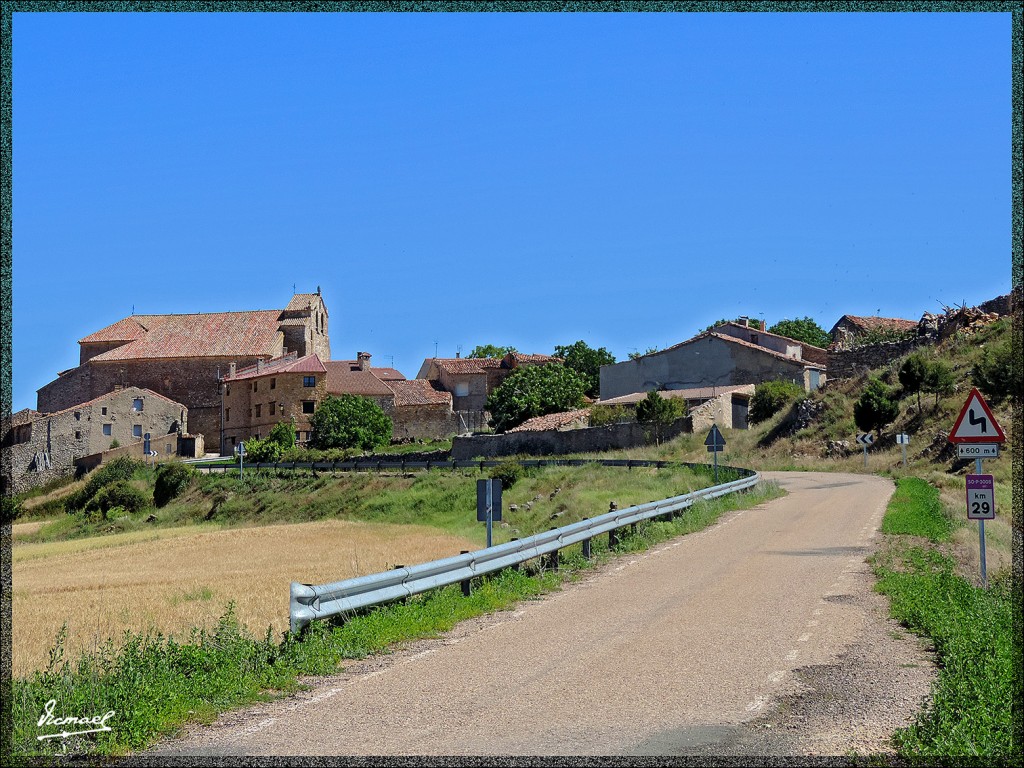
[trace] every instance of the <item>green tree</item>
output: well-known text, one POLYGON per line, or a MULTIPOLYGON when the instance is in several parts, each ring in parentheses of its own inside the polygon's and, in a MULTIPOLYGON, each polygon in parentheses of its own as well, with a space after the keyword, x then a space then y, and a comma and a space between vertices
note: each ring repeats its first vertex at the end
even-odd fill
POLYGON ((661 351, 656 347, 648 347, 643 353, 637 352, 633 352, 629 353, 628 357, 632 360, 636 360, 644 356, 656 353, 656 352, 661 351))
MULTIPOLYGON (((720 325, 727 323, 740 323, 742 318, 737 318, 729 319, 723 318, 706 327, 702 332, 707 332, 720 325)), ((751 314, 746 316, 748 319, 753 318, 757 315, 751 314)), ((760 327, 760 321, 753 321, 758 323, 760 327)))
POLYGON ((279 443, 268 437, 263 439, 255 438, 250 438, 245 441, 245 461, 252 463, 274 463, 280 461, 282 454, 282 449, 279 443))
POLYGON ((565 367, 576 371, 586 382, 585 394, 591 397, 598 397, 600 388, 600 366, 614 364, 617 359, 604 347, 597 349, 592 348, 581 339, 570 345, 555 346, 554 355, 563 359, 565 367))
POLYGON ((921 392, 925 382, 929 364, 927 359, 922 353, 912 353, 902 364, 898 372, 899 382, 907 393, 916 393, 919 413, 921 410, 921 392))
POLYGON ((525 366, 515 369, 488 397, 486 406, 492 415, 491 424, 497 432, 503 432, 516 426, 533 417, 561 412, 581 407, 588 382, 576 371, 557 362, 539 366, 525 366))
POLYGON ((659 445, 664 429, 687 414, 686 402, 681 398, 671 398, 663 397, 655 390, 650 390, 645 399, 637 403, 636 410, 636 417, 638 422, 652 425, 655 431, 656 441, 659 445))
POLYGON ((780 380, 773 380, 756 385, 754 394, 749 404, 748 419, 751 423, 759 423, 770 418, 788 404, 806 395, 803 387, 790 381, 780 380))
POLYGON ((891 389, 878 378, 871 378, 859 398, 854 405, 854 419, 857 427, 867 432, 875 430, 880 438, 881 428, 895 420, 899 412, 898 403, 891 398, 891 389))
POLYGON ((1012 360, 1011 344, 1005 340, 1004 342, 985 348, 981 358, 974 366, 971 372, 972 381, 992 402, 998 402, 1006 398, 1019 397, 1022 390, 1021 364, 1013 365, 1012 360))
POLYGON ((475 359, 494 358, 503 358, 509 353, 518 351, 514 346, 498 346, 487 344, 476 346, 467 357, 475 359))
POLYGON ((290 422, 278 422, 271 430, 267 437, 267 439, 281 446, 282 451, 295 447, 296 437, 296 433, 294 423, 290 422))
POLYGON ((941 360, 935 360, 928 363, 922 389, 935 395, 934 408, 937 408, 940 396, 950 395, 954 390, 955 380, 951 367, 945 362, 941 360))
POLYGON ((811 318, 806 316, 798 319, 783 319, 768 329, 768 332, 783 336, 822 348, 828 347, 831 342, 831 336, 811 318))
POLYGON ((342 448, 355 448, 370 450, 377 446, 389 443, 392 435, 392 422, 376 402, 360 396, 344 394, 339 396, 328 396, 317 408, 311 419, 312 434, 311 440, 312 446, 319 449, 342 448))

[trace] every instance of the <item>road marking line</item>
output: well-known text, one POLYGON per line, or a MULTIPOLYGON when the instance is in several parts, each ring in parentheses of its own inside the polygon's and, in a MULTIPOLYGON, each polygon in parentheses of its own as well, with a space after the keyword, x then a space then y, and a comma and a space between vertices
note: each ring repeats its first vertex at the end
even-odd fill
POLYGON ((806 625, 806 626, 811 627, 817 626, 819 625, 819 621, 815 620, 809 620, 806 625))
POLYGON ((770 674, 767 679, 769 683, 775 684, 779 683, 783 678, 785 674, 783 671, 775 671, 770 674))
POLYGON ((820 615, 824 612, 822 608, 817 608, 813 610, 813 615, 820 615))
POLYGON ((786 655, 786 660, 791 661, 795 660, 800 652, 796 650, 792 650, 786 655))
POLYGON ((810 633, 805 633, 798 638, 798 642, 805 642, 809 640, 809 638, 813 635, 810 633))

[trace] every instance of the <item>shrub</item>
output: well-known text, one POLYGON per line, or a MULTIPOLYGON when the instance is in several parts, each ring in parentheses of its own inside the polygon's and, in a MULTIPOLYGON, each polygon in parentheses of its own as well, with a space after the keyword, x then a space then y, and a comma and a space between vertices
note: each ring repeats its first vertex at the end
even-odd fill
POLYGON ((513 486, 523 474, 524 468, 518 461, 512 460, 506 460, 490 470, 489 477, 501 480, 502 489, 507 490, 513 486))
POLYGON ((626 422, 633 421, 635 416, 628 407, 620 405, 595 405, 590 408, 589 421, 589 426, 601 426, 626 422))
POLYGON ((754 394, 750 401, 748 416, 749 423, 757 423, 767 420, 777 413, 785 406, 807 395, 802 387, 790 381, 776 380, 756 385, 754 394))
POLYGON ((871 378, 861 395, 854 405, 854 418, 856 426, 866 432, 874 430, 880 434, 881 428, 895 420, 899 412, 898 404, 891 399, 891 390, 883 382, 876 378, 871 378))
POLYGON ((953 372, 948 364, 940 360, 935 360, 928 364, 922 389, 935 395, 935 407, 937 407, 940 396, 951 394, 954 390, 955 382, 953 372))
POLYGON ((831 342, 831 336, 811 318, 805 316, 804 318, 794 319, 785 319, 780 321, 767 330, 769 332, 806 343, 817 347, 824 348, 829 346, 831 342))
POLYGON ((366 450, 389 443, 392 435, 392 422, 376 402, 365 397, 345 394, 335 397, 330 395, 322 402, 311 419, 312 433, 311 440, 312 446, 319 449, 340 448, 358 448, 366 450))
POLYGON ((154 502, 156 507, 163 507, 173 499, 183 493, 196 475, 195 471, 187 464, 176 462, 161 464, 157 469, 154 491, 154 502))
POLYGON ((145 494, 133 486, 126 480, 116 480, 100 489, 87 504, 85 508, 88 512, 99 512, 101 516, 105 518, 110 510, 117 508, 121 508, 130 513, 135 513, 147 506, 148 500, 145 494))
POLYGON ((250 438, 245 441, 245 458, 248 462, 255 463, 271 463, 279 461, 283 453, 281 445, 269 437, 264 439, 250 438))
POLYGON ((123 456, 116 458, 92 471, 84 487, 66 498, 65 503, 65 509, 69 511, 86 509, 89 503, 98 492, 105 486, 118 481, 128 481, 142 464, 128 457, 123 456))

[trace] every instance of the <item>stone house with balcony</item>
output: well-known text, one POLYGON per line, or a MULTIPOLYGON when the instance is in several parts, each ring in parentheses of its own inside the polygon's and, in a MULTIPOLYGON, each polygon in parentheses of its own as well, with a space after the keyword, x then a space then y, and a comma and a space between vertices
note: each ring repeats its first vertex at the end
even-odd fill
POLYGON ((75 473, 76 461, 105 452, 113 445, 141 447, 133 453, 140 455, 145 434, 151 435, 151 449, 162 458, 175 455, 179 450, 179 437, 188 430, 188 412, 185 406, 148 389, 127 386, 63 410, 47 413, 26 409, 13 415, 11 428, 3 439, 3 450, 10 455, 14 491, 20 492, 75 473))
POLYGON ((809 392, 825 384, 827 351, 793 339, 763 331, 763 327, 731 322, 722 324, 679 344, 635 359, 600 367, 600 393, 602 402, 618 397, 655 390, 659 391, 725 387, 760 383, 772 380, 786 380, 795 382, 809 392))
POLYGON ((221 409, 220 380, 234 363, 238 370, 291 353, 300 357, 315 354, 322 360, 330 360, 328 313, 319 291, 314 294, 294 294, 285 309, 191 314, 131 315, 81 339, 79 366, 59 373, 57 378, 37 391, 37 411, 56 412, 93 399, 120 387, 143 387, 187 406, 193 433, 209 435, 211 445, 221 430, 221 409))

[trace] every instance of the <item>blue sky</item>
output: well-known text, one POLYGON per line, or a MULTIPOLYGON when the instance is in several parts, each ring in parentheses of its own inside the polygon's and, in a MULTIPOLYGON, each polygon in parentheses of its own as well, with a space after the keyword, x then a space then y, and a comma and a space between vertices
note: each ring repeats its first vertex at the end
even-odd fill
POLYGON ((359 350, 413 378, 424 358, 491 343, 546 353, 580 338, 625 360, 631 351, 677 344, 720 318, 749 314, 769 322, 810 315, 827 330, 844 314, 918 318, 945 305, 983 302, 1011 289, 1011 14, 40 14, 16 13, 13 25, 13 410, 35 406, 35 390, 78 363, 77 339, 131 314, 284 308, 293 292, 322 291, 329 310, 333 358, 352 359, 359 350))

